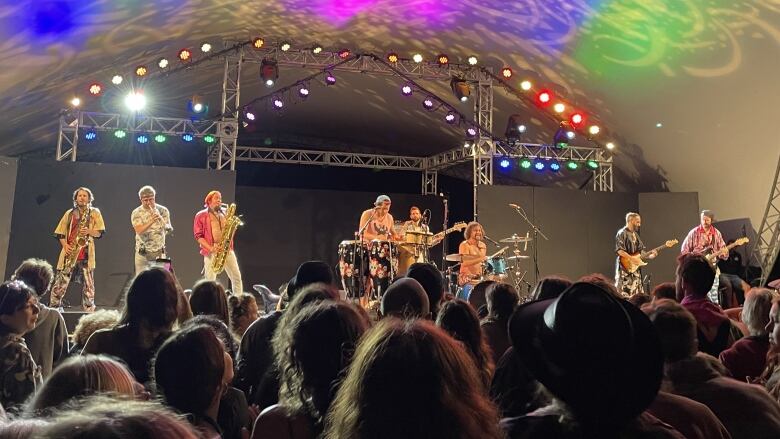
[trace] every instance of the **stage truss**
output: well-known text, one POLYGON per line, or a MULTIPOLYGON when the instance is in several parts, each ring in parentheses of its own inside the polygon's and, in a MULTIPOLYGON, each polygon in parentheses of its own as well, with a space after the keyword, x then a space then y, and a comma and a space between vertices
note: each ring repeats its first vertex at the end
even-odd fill
MULTIPOLYGON (((458 64, 417 63, 410 60, 401 59, 391 65, 375 54, 354 55, 345 62, 337 53, 325 52, 314 54, 310 50, 294 49, 283 51, 271 45, 265 48, 251 49, 246 42, 227 41, 219 55, 224 60, 222 86, 221 115, 218 120, 196 121, 185 119, 99 113, 74 110, 63 110, 60 115, 56 159, 76 161, 78 156, 79 130, 90 129, 97 131, 126 130, 128 134, 143 132, 153 136, 157 134, 178 135, 189 133, 196 137, 214 136, 216 140, 209 153, 206 168, 220 170, 235 170, 236 161, 316 165, 414 171, 421 173, 422 194, 436 194, 438 190, 438 172, 449 167, 471 161, 473 170, 474 212, 475 219, 478 205, 477 190, 478 185, 492 185, 494 161, 503 157, 568 160, 583 163, 594 160, 599 166, 593 170, 593 191, 613 191, 612 156, 602 148, 574 146, 559 148, 548 145, 520 144, 503 144, 492 137, 493 119, 493 89, 496 77, 488 68, 458 64), (451 80, 454 76, 468 81, 475 92, 473 121, 479 126, 479 136, 465 146, 425 157, 415 157, 335 151, 292 149, 237 145, 240 111, 240 83, 242 67, 246 64, 260 64, 265 57, 275 59, 279 66, 324 69, 428 80, 451 80)), ((170 76, 169 72, 158 75, 161 79, 170 76)))
POLYGON ((753 250, 753 255, 758 264, 761 268, 761 274, 759 280, 761 286, 765 286, 780 253, 780 159, 778 159, 778 163, 764 216, 762 220, 753 250))

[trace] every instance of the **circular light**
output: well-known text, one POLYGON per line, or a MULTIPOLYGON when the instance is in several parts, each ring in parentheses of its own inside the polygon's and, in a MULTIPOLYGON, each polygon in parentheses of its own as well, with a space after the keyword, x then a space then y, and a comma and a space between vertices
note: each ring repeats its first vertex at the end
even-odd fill
POLYGON ((569 170, 576 170, 579 168, 579 164, 578 163, 573 161, 569 161, 566 165, 569 170))
POLYGON ((437 56, 437 61, 440 65, 444 65, 448 64, 449 60, 448 56, 445 54, 441 54, 437 56))
POLYGON ((429 110, 433 109, 434 105, 434 103, 433 98, 429 97, 427 97, 423 100, 422 104, 425 109, 429 110))
POLYGON ((573 125, 577 125, 582 123, 584 119, 584 117, 579 113, 575 113, 571 116, 570 120, 573 125))
POLYGON ((97 137, 97 133, 93 130, 89 130, 91 131, 86 132, 85 136, 84 136, 86 140, 91 141, 96 139, 97 137))
POLYGON ((477 129, 474 127, 470 127, 466 129, 466 135, 470 137, 475 137, 477 134, 477 129))
POLYGON ((504 67, 501 72, 503 77, 507 79, 511 78, 513 74, 512 70, 508 67, 504 67))
POLYGON ((159 68, 163 69, 169 66, 169 62, 166 58, 162 58, 160 59, 159 59, 157 64, 159 68))
POLYGON ((388 54, 387 57, 388 62, 393 63, 394 63, 398 62, 399 58, 399 57, 396 53, 392 52, 388 54))
POLYGON ((409 85, 404 85, 401 90, 403 95, 406 96, 411 96, 413 91, 411 86, 409 85))
POLYGON ((544 162, 537 160, 533 165, 536 170, 538 171, 542 171, 545 169, 545 165, 544 162))
POLYGON ((532 165, 532 163, 530 159, 524 158, 520 160, 520 167, 524 169, 529 169, 532 165))
POLYGON ((596 125, 593 125, 589 127, 589 132, 591 135, 595 135, 599 133, 600 131, 600 127, 596 125))
POLYGON ((531 81, 525 80, 520 83, 521 90, 527 91, 531 89, 532 87, 532 83, 530 82, 531 81))
POLYGON ((588 160, 587 162, 587 166, 592 169, 596 170, 599 166, 598 162, 597 162, 593 160, 588 160))
POLYGON ((555 172, 559 171, 561 167, 560 163, 556 161, 552 161, 549 166, 551 170, 555 172))
POLYGON ((525 125, 522 124, 517 127, 518 132, 521 133, 521 134, 526 132, 527 128, 525 125))
POLYGON ((323 47, 321 45, 317 44, 316 43, 312 49, 312 53, 317 54, 321 53, 323 51, 323 47))
POLYGON ((472 55, 473 56, 469 56, 467 60, 468 64, 472 66, 476 65, 478 63, 478 59, 477 57, 472 55))
POLYGON ((140 77, 141 77, 145 76, 148 72, 148 70, 146 66, 140 65, 142 66, 137 66, 135 70, 135 74, 140 77))
POLYGON ((146 98, 142 93, 138 92, 130 92, 125 98, 124 102, 128 109, 132 111, 140 111, 145 107, 146 103, 146 98))
POLYGON ((164 143, 167 139, 167 137, 165 135, 161 134, 157 134, 154 138, 155 142, 158 143, 164 143))
POLYGON ((338 56, 342 59, 345 59, 349 57, 351 53, 348 49, 343 49, 338 52, 338 56))
POLYGON ((552 94, 550 92, 546 91, 541 91, 537 96, 538 103, 539 102, 543 104, 546 104, 550 102, 552 98, 552 94))
POLYGON ((145 144, 148 143, 149 139, 148 135, 144 134, 140 134, 136 137, 136 141, 141 144, 145 144))
POLYGON ((505 169, 510 167, 511 163, 509 159, 505 158, 502 158, 499 163, 500 167, 505 169))
POLYGON ((284 104, 280 97, 275 97, 273 100, 273 104, 274 108, 279 109, 283 108, 284 104))
POLYGON ((445 121, 450 124, 451 124, 455 123, 456 119, 456 116, 454 112, 450 111, 445 115, 445 121))
POLYGON ((613 150, 615 148, 615 144, 613 142, 609 142, 605 145, 608 150, 613 150))
POLYGON ((264 39, 259 37, 252 39, 252 44, 254 48, 259 49, 263 47, 264 45, 264 39))
POLYGON ((216 140, 215 136, 209 134, 203 137, 204 142, 209 143, 214 143, 216 140))
POLYGON ((195 113, 200 113, 202 110, 203 112, 204 107, 202 103, 197 103, 193 105, 192 108, 195 113))
POLYGON ((308 88, 304 86, 303 86, 299 88, 298 93, 300 97, 305 98, 309 96, 310 92, 308 88))
POLYGON ((246 110, 244 114, 245 119, 251 121, 255 121, 256 119, 256 115, 250 110, 246 110))
POLYGON ((89 86, 89 93, 93 95, 93 96, 97 96, 101 94, 103 90, 102 85, 98 83, 94 83, 89 86))
POLYGON ((273 79, 270 78, 265 81, 265 83, 266 87, 270 87, 269 88, 274 86, 275 82, 273 79))
POLYGON ((182 140, 186 142, 191 142, 194 140, 194 136, 192 134, 186 133, 182 135, 182 140))
POLYGON ((180 50, 178 54, 178 58, 182 61, 188 61, 191 59, 192 55, 191 51, 189 49, 185 48, 185 49, 180 50))
POLYGON ((567 138, 570 140, 574 139, 575 137, 575 133, 572 131, 567 131, 566 134, 567 138))
POLYGON ((655 124, 656 128, 660 128, 664 126, 663 125, 661 122, 659 122, 655 124))
POLYGON ((125 138, 127 134, 126 131, 120 129, 115 131, 114 131, 113 135, 117 138, 121 139, 125 138))
POLYGON ((291 48, 291 44, 288 42, 285 41, 280 44, 280 50, 284 52, 289 51, 291 48))
POLYGON ((112 83, 115 85, 119 85, 123 82, 123 78, 122 76, 117 74, 112 77, 112 83))
POLYGON ((562 113, 565 109, 565 105, 561 103, 556 103, 553 107, 554 111, 558 113, 562 113))
POLYGON ((80 106, 81 102, 80 98, 77 97, 73 97, 70 101, 70 105, 74 107, 76 107, 80 106))
POLYGON ((212 47, 212 45, 211 44, 207 42, 203 42, 200 47, 200 49, 203 53, 207 53, 211 51, 212 47))
POLYGON ((416 63, 420 63, 423 61, 423 57, 421 54, 417 53, 413 55, 412 60, 416 63))
POLYGON ((336 79, 334 75, 330 73, 328 73, 325 80, 327 85, 333 85, 336 83, 336 79))

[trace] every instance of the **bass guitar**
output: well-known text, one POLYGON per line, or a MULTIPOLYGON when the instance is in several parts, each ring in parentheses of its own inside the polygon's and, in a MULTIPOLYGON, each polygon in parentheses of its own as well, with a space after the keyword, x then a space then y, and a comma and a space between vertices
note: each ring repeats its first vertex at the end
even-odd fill
POLYGON ((713 252, 709 249, 705 251, 704 256, 713 268, 716 266, 720 254, 727 254, 732 248, 743 245, 749 242, 749 238, 745 237, 736 240, 732 243, 726 246, 717 252, 713 252))
POLYGON ((628 257, 620 256, 620 264, 625 271, 629 273, 634 273, 641 267, 648 264, 644 260, 649 254, 655 252, 657 253, 661 250, 672 247, 678 243, 677 239, 667 240, 664 244, 650 250, 632 254, 628 257))

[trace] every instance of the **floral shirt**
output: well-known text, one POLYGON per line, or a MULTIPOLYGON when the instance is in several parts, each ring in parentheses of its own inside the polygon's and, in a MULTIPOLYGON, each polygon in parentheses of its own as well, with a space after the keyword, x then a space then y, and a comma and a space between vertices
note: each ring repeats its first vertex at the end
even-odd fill
MULTIPOLYGON (((726 246, 721 234, 714 226, 710 226, 709 232, 705 231, 704 227, 700 225, 691 230, 686 237, 682 245, 681 250, 681 254, 696 253, 716 253, 726 246)), ((721 255, 720 259, 727 259, 728 255, 721 255)))
MULTIPOLYGON (((162 221, 156 221, 143 232, 136 234, 135 241, 135 246, 136 252, 143 246, 148 253, 157 253, 165 247, 166 229, 171 230, 169 209, 157 203, 155 207, 163 219, 162 221)), ((153 212, 143 206, 139 206, 132 211, 131 216, 131 222, 133 226, 136 226, 149 223, 151 220, 153 212)))
POLYGON ((40 367, 36 365, 31 354, 22 337, 16 334, 7 333, 0 335, 0 379, 2 383, 2 389, 0 389, 0 404, 11 412, 20 407, 29 396, 33 394, 42 383, 42 377, 40 367))

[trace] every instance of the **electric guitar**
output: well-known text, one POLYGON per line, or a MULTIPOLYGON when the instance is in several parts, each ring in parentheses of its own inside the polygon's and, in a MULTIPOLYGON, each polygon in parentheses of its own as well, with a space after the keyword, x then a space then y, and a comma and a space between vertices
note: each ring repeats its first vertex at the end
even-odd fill
POLYGON ((726 246, 719 251, 713 253, 711 249, 706 250, 704 256, 713 268, 716 266, 718 259, 720 254, 728 254, 728 251, 735 247, 743 245, 749 242, 749 238, 745 237, 736 240, 732 243, 726 246))
POLYGON ((436 233, 432 238, 432 241, 440 240, 444 238, 448 234, 457 231, 459 232, 465 229, 467 225, 466 223, 461 221, 456 223, 451 227, 441 232, 436 233))
POLYGON ((648 264, 643 259, 653 252, 659 253, 658 252, 666 248, 670 248, 678 243, 677 239, 667 240, 664 244, 649 251, 638 252, 630 255, 630 257, 620 256, 620 263, 623 269, 629 273, 634 273, 641 267, 648 264))

